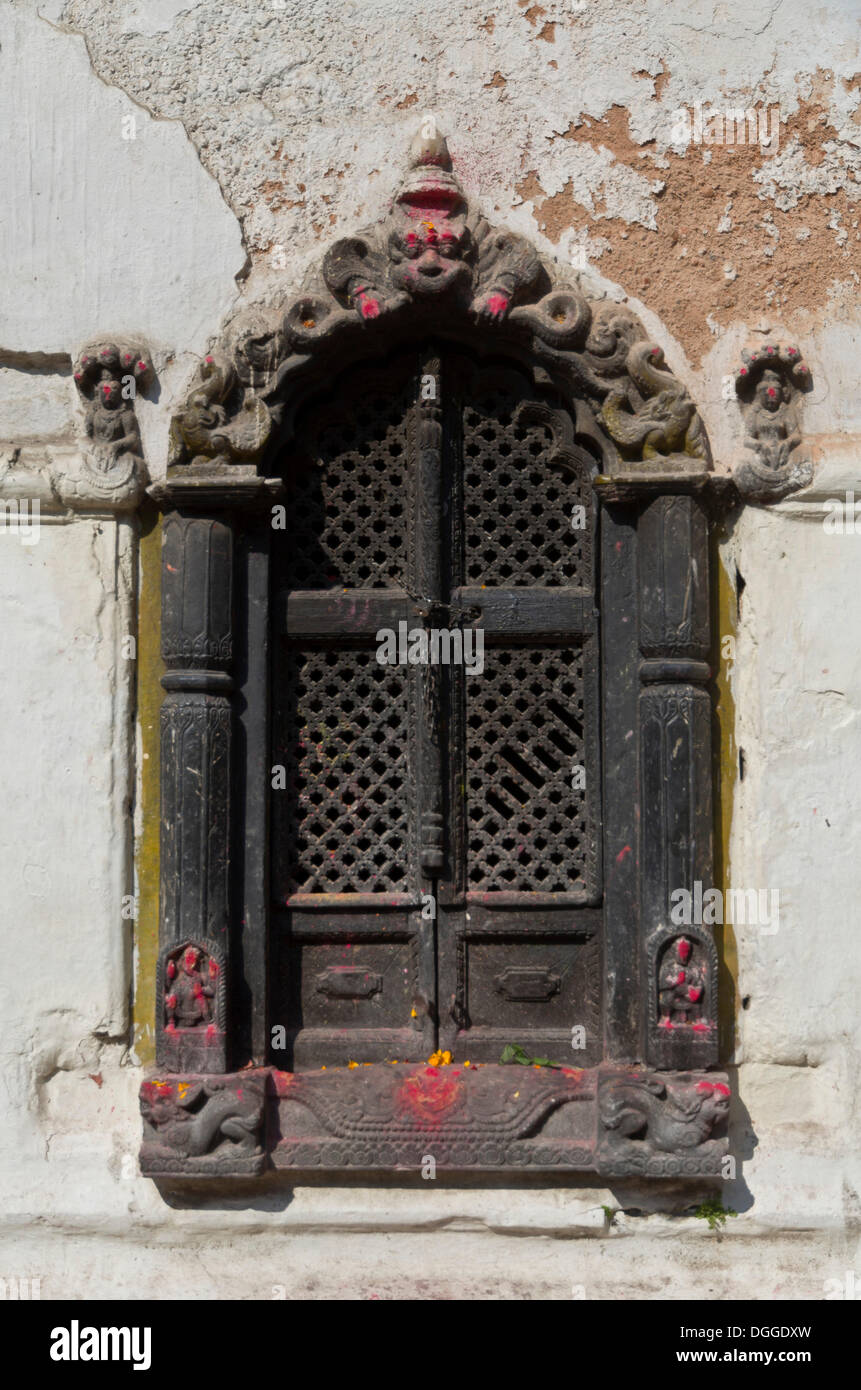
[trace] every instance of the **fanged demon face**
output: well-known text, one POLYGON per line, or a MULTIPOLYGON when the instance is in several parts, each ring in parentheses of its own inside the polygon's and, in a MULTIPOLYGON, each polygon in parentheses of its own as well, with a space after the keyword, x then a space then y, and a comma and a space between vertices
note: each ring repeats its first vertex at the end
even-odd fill
POLYGON ((393 278, 399 286, 412 294, 430 293, 439 294, 470 282, 471 272, 466 262, 471 246, 470 232, 462 219, 439 218, 435 221, 429 216, 391 232, 390 251, 393 278))

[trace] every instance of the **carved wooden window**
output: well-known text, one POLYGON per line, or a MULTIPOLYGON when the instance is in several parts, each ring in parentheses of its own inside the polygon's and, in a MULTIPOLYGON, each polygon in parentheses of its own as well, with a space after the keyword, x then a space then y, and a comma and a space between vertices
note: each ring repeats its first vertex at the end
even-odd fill
POLYGON ((511 363, 477 364, 454 345, 401 349, 395 361, 368 372, 349 368, 299 426, 286 480, 293 526, 272 548, 279 631, 273 657, 273 764, 286 766, 286 791, 272 796, 273 950, 271 1017, 288 1025, 290 1066, 424 1058, 440 1047, 475 1062, 497 1062, 506 1042, 569 1060, 573 1020, 580 1023, 591 1043, 578 1061, 597 1061, 600 1054, 600 806, 598 662, 593 567, 592 456, 555 444, 573 429, 561 399, 511 363), (441 657, 465 653, 470 662, 408 663, 408 639, 420 630, 440 634, 441 657), (389 631, 404 643, 398 663, 380 664, 379 634, 389 631))
POLYGON ((306 293, 269 324, 255 320, 210 359, 174 422, 167 480, 152 491, 164 508, 162 830, 162 944, 156 1005, 159 1072, 143 1085, 144 1171, 179 1176, 284 1170, 417 1168, 427 1152, 449 1170, 528 1168, 664 1176, 719 1172, 728 1089, 717 1062, 717 958, 708 926, 675 927, 668 913, 673 890, 711 882, 708 512, 718 494, 703 428, 690 399, 630 311, 559 284, 524 241, 492 229, 465 199, 440 140, 420 144, 387 223, 334 245, 306 293), (463 661, 432 660, 436 643, 460 642, 463 661))

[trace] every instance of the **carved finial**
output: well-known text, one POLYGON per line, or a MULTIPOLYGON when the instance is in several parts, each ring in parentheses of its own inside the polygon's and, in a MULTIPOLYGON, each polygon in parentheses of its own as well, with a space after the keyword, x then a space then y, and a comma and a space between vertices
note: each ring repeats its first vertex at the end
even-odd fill
POLYGON ((441 214, 452 216, 465 212, 466 202, 461 186, 452 169, 452 162, 445 137, 438 129, 432 117, 428 115, 410 147, 407 175, 396 200, 400 205, 417 209, 429 207, 441 214))
POLYGON ((452 163, 446 140, 431 120, 427 120, 412 142, 409 154, 409 167, 413 169, 425 165, 433 165, 448 171, 452 171, 452 163))

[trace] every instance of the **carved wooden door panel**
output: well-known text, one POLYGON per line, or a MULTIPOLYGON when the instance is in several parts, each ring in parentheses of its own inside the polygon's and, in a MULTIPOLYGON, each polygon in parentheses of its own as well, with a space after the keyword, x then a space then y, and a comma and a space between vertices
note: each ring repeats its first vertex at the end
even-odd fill
POLYGON ((404 351, 384 368, 346 373, 304 417, 287 471, 289 531, 274 551, 273 790, 271 798, 273 927, 271 1021, 288 1029, 288 1067, 425 1058, 437 1046, 454 1050, 459 1060, 496 1061, 509 1041, 533 1054, 589 1066, 600 1059, 601 886, 598 662, 590 459, 572 443, 571 423, 560 401, 512 364, 475 365, 455 348, 404 351), (570 1052, 573 1026, 582 1028, 577 1053, 570 1052))
POLYGON ((485 635, 484 670, 451 669, 446 871, 440 880, 439 953, 440 1040, 460 1058, 497 1062, 506 1043, 517 1043, 532 1055, 588 1066, 600 1060, 600 968, 601 906, 598 644, 594 573, 594 519, 589 456, 572 444, 573 429, 562 403, 511 366, 474 367, 457 357, 445 365, 456 441, 448 489, 452 607, 470 613, 485 635), (572 1027, 581 1028, 572 1054, 572 1027))

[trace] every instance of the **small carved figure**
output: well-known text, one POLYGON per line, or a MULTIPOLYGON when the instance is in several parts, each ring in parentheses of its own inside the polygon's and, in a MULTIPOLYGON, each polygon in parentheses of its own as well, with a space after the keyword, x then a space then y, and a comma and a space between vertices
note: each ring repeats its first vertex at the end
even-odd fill
POLYGON ((736 484, 742 494, 766 499, 778 497, 808 481, 812 475, 812 465, 797 452, 802 441, 801 424, 801 394, 811 387, 810 374, 797 347, 772 343, 742 354, 743 362, 736 375, 735 383, 744 423, 743 453, 734 473, 736 484))
POLYGON ((705 990, 705 967, 694 952, 690 939, 681 936, 669 944, 663 955, 658 975, 659 1026, 668 1030, 680 1025, 689 1025, 698 1030, 706 1030, 709 1025, 701 1021, 705 990))
POLYGON ((648 342, 635 342, 628 351, 626 363, 629 378, 640 394, 640 400, 633 399, 629 383, 624 381, 610 391, 598 414, 613 439, 623 450, 646 460, 677 453, 708 460, 708 446, 702 422, 686 389, 668 369, 663 369, 664 355, 661 348, 648 342))
POLYGON ((166 968, 168 986, 165 998, 166 1028, 170 1030, 178 1027, 184 1029, 206 1026, 212 1024, 213 1008, 211 1001, 215 995, 215 984, 219 971, 218 963, 209 957, 201 959, 203 953, 193 946, 189 946, 180 954, 179 961, 168 959, 166 968))
POLYGON ((108 474, 113 471, 120 455, 126 453, 137 463, 143 463, 139 429, 134 408, 134 400, 138 383, 145 383, 151 372, 150 362, 141 352, 106 344, 83 352, 77 362, 74 374, 76 385, 87 402, 86 431, 93 444, 94 463, 98 471, 108 474))
POLYGON ((644 1144, 650 1152, 674 1152, 698 1148, 708 1143, 713 1128, 728 1115, 730 1091, 726 1083, 704 1079, 697 1081, 664 1081, 655 1077, 621 1076, 605 1082, 600 1101, 601 1120, 605 1129, 613 1133, 616 1147, 625 1148, 625 1141, 644 1144))
POLYGON ((198 460, 220 458, 226 462, 238 462, 254 458, 263 448, 271 430, 271 419, 263 402, 251 392, 231 412, 227 407, 240 392, 236 368, 230 363, 207 355, 199 368, 198 381, 177 413, 173 416, 170 427, 168 464, 172 466, 198 460))
POLYGON ((145 1136, 144 1153, 151 1142, 189 1158, 210 1157, 217 1162, 217 1155, 225 1152, 251 1154, 259 1151, 258 1133, 263 1120, 263 1088, 259 1079, 250 1076, 237 1083, 216 1078, 187 1081, 176 1078, 164 1081, 147 1081, 142 1084, 140 1099, 141 1112, 146 1125, 150 1127, 150 1136, 145 1136))

